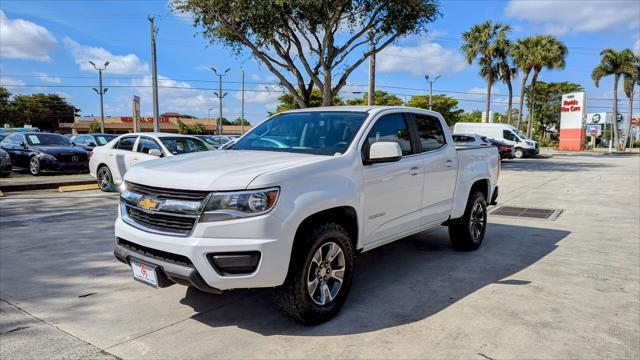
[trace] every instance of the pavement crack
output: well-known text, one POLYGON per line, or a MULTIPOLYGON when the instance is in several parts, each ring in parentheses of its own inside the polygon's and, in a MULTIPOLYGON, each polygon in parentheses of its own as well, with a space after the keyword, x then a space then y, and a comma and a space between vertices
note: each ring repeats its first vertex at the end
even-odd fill
POLYGON ((94 293, 89 293, 77 296, 79 297, 77 298, 83 298, 91 296, 96 294, 98 293, 92 292, 94 293))
POLYGON ((20 326, 0 334, 6 334, 19 331, 21 330, 25 330, 26 329, 31 328, 31 326, 20 326))
POLYGON ((482 353, 476 353, 479 355, 487 359, 492 360, 496 360, 482 353))

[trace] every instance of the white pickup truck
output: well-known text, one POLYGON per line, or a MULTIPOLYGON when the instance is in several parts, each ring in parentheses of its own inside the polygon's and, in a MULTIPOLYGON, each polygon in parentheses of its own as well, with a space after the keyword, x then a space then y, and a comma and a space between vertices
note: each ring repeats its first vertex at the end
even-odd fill
POLYGON ((286 313, 305 323, 321 323, 335 315, 345 301, 352 282, 356 254, 431 228, 447 225, 454 248, 467 251, 477 249, 483 240, 487 223, 487 203, 494 203, 498 194, 499 154, 495 147, 456 149, 446 123, 439 113, 406 107, 359 106, 304 109, 280 113, 265 120, 224 150, 189 154, 149 161, 131 168, 125 175, 115 230, 116 240, 115 257, 132 267, 134 279, 155 287, 164 287, 177 283, 214 293, 237 288, 274 287, 274 300, 286 313))

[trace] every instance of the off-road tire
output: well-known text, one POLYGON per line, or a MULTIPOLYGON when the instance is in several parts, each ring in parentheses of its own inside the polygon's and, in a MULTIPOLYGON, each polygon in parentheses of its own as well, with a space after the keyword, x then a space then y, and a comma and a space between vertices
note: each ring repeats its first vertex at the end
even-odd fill
POLYGON ((477 250, 482 243, 486 231, 487 217, 487 205, 485 197, 482 192, 477 191, 469 197, 463 217, 459 219, 451 220, 448 226, 450 240, 454 248, 461 251, 470 251, 477 250), (472 216, 474 211, 478 206, 481 208, 483 213, 482 228, 479 235, 475 236, 472 229, 472 216))
POLYGON ((287 276, 284 283, 274 289, 273 298, 278 307, 288 315, 306 324, 318 324, 331 319, 339 311, 346 299, 352 282, 354 267, 354 246, 348 231, 340 224, 330 222, 319 225, 307 233, 302 235, 295 241, 287 276), (325 305, 319 305, 312 299, 307 288, 308 271, 314 255, 319 248, 328 242, 332 242, 338 245, 344 254, 345 260, 343 281, 335 298, 325 305))

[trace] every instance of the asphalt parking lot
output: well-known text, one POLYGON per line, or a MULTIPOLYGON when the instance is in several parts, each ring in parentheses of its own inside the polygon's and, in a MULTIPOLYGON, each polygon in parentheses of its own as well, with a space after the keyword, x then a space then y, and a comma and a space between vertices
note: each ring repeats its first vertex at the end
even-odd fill
POLYGON ((271 302, 269 289, 239 290, 215 296, 179 286, 156 290, 132 280, 130 270, 113 258, 113 226, 118 195, 89 191, 65 194, 48 191, 12 193, 0 199, 0 358, 449 358, 640 358, 640 157, 587 154, 503 162, 499 204, 563 210, 555 221, 492 216, 482 249, 465 254, 451 249, 445 228, 413 236, 361 255, 357 261, 354 285, 343 310, 334 320, 316 327, 303 326, 279 313, 271 302))

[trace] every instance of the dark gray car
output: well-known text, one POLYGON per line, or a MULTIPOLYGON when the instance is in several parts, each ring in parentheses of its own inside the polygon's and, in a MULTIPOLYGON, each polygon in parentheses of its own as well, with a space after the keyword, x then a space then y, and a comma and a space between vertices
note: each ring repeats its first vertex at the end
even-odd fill
POLYGON ((12 169, 12 163, 9 154, 5 151, 1 149, 0 150, 0 177, 6 177, 10 176, 12 169))

